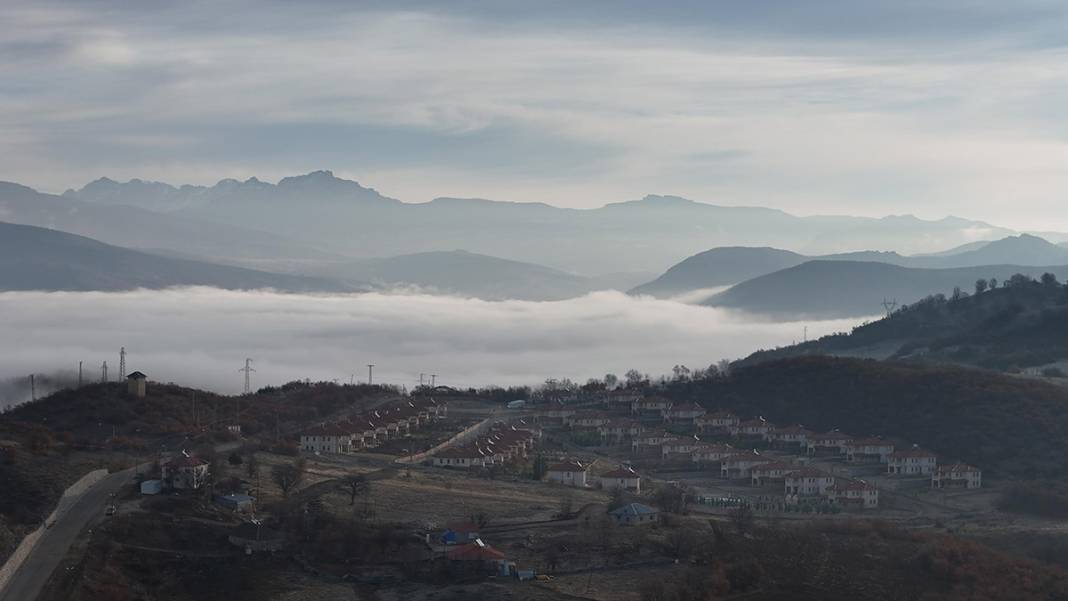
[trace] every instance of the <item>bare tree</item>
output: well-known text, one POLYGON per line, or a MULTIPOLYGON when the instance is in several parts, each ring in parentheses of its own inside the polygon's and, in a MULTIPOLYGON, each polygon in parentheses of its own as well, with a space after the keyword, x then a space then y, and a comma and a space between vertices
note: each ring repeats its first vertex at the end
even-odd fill
POLYGON ((344 479, 344 487, 350 496, 350 506, 354 506, 357 497, 364 495, 368 492, 370 486, 365 476, 361 474, 350 475, 344 479))
POLYGON ((303 458, 298 458, 293 463, 274 466, 271 471, 272 479, 282 492, 284 497, 288 497, 290 491, 296 488, 303 480, 305 473, 305 463, 303 458))

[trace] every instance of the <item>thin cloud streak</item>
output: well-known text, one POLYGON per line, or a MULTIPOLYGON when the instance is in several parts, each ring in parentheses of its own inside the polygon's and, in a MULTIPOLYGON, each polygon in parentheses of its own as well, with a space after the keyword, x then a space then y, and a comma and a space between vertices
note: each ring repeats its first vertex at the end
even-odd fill
POLYGON ((365 378, 365 363, 376 363, 376 380, 412 387, 421 372, 439 374, 439 382, 452 385, 536 384, 550 377, 580 380, 635 368, 654 375, 668 373, 676 363, 703 368, 723 358, 737 358, 757 349, 792 343, 807 325, 810 336, 850 329, 855 320, 796 323, 763 322, 721 310, 603 291, 561 302, 489 301, 417 294, 299 295, 262 291, 244 292, 202 288, 114 293, 16 292, 0 293, 0 380, 75 367, 84 360, 88 379, 95 378, 104 359, 116 370, 120 345, 128 349, 128 369, 146 372, 152 379, 205 387, 227 393, 239 392, 243 382, 237 370, 247 356, 256 360, 256 387, 304 378, 347 381, 351 373, 365 378))

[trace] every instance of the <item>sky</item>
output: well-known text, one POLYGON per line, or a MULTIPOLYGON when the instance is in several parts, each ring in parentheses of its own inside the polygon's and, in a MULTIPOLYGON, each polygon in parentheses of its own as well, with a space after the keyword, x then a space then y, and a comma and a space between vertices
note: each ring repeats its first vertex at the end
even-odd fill
POLYGON ((82 360, 86 379, 99 379, 103 360, 108 362, 111 379, 117 378, 120 346, 127 350, 127 371, 144 371, 152 380, 205 388, 224 393, 242 392, 244 358, 253 358, 252 386, 258 387, 300 380, 366 380, 366 364, 375 364, 374 381, 411 387, 419 382, 419 374, 437 374, 437 383, 458 386, 538 384, 549 378, 569 378, 578 382, 612 373, 622 376, 630 367, 653 375, 670 374, 675 363, 703 369, 722 359, 739 358, 755 350, 790 344, 805 335, 815 336, 848 330, 860 320, 768 322, 723 310, 671 301, 632 297, 618 292, 600 292, 559 302, 495 301, 406 293, 374 293, 351 295, 310 295, 233 291, 206 288, 184 288, 159 291, 103 292, 0 292, 0 389, 0 404, 29 399, 28 374, 71 377, 82 360))
POLYGON ((1068 182, 1068 4, 1058 0, 806 1, 781 0, 656 2, 374 1, 245 2, 224 0, 169 2, 6 0, 0 8, 0 178, 57 193, 101 176, 209 184, 226 177, 274 179, 324 168, 397 198, 416 203, 440 196, 480 197, 588 207, 655 194, 674 194, 717 204, 772 206, 798 214, 965 216, 1019 229, 1068 229, 1068 213, 1059 211, 1068 182))

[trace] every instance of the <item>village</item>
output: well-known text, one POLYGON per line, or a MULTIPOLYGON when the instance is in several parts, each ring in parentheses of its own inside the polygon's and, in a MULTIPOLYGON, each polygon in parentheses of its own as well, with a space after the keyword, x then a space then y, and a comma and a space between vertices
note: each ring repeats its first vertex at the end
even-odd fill
MULTIPOLYGON (((677 560, 679 539, 721 522, 739 528, 751 520, 826 521, 830 524, 871 517, 913 524, 920 518, 930 523, 982 505, 984 490, 980 469, 940 458, 905 441, 835 432, 815 433, 798 424, 776 425, 760 416, 746 419, 709 404, 684 403, 618 390, 567 401, 494 403, 441 390, 408 395, 383 395, 293 432, 282 445, 242 434, 240 423, 224 426, 232 441, 218 446, 162 450, 153 465, 139 471, 136 489, 112 502, 102 527, 112 538, 110 553, 129 552, 121 561, 150 561, 154 551, 191 556, 247 558, 241 565, 254 570, 277 564, 281 557, 298 557, 303 572, 299 587, 323 590, 323 573, 343 577, 350 588, 388 583, 407 588, 404 598, 419 598, 421 583, 507 582, 561 592, 600 590, 598 599, 635 598, 623 583, 642 578, 677 560), (193 552, 174 543, 175 533, 159 524, 192 519, 215 525, 219 544, 193 552), (371 536, 387 541, 361 565, 352 564, 354 551, 331 553, 326 550, 371 536)), ((71 557, 71 567, 50 585, 57 599, 90 566, 71 557)), ((138 372, 129 379, 127 394, 136 399, 146 396, 146 377, 138 372)))

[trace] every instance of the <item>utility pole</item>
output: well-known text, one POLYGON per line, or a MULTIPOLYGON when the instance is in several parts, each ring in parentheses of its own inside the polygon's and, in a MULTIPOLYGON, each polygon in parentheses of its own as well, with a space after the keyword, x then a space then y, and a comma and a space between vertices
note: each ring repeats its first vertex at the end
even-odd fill
POLYGON ((124 347, 120 347, 120 362, 119 371, 120 369, 119 378, 120 381, 125 378, 126 374, 126 352, 124 347))
POLYGON ((79 361, 78 372, 78 388, 82 387, 83 383, 83 361, 79 361))
POLYGON ((424 381, 425 373, 420 372, 419 377, 419 383, 420 387, 424 387, 424 381))
POLYGON ((240 372, 244 372, 245 376, 244 387, 244 394, 250 394, 250 373, 257 371, 251 367, 252 359, 246 357, 245 363, 245 367, 238 370, 240 372))
POLYGON ((106 359, 102 365, 102 370, 101 383, 108 383, 108 369, 106 359))
POLYGON ((436 387, 436 380, 437 374, 431 374, 431 386, 432 388, 436 387))
POLYGON ((30 377, 31 391, 31 401, 35 401, 36 399, 35 386, 35 375, 31 373, 30 377))
POLYGON ((808 325, 804 326, 803 339, 803 341, 807 343, 807 326, 808 325))
POLYGON ((368 370, 368 385, 373 385, 373 370, 374 364, 367 364, 368 370))

